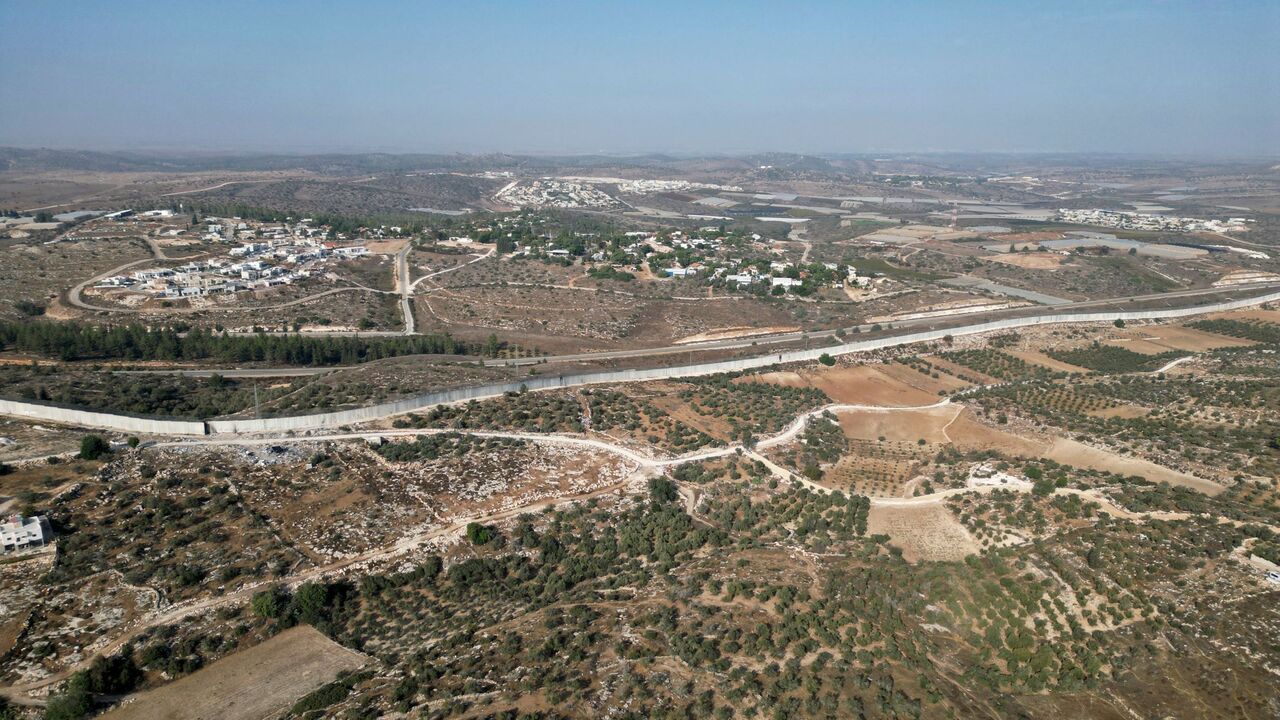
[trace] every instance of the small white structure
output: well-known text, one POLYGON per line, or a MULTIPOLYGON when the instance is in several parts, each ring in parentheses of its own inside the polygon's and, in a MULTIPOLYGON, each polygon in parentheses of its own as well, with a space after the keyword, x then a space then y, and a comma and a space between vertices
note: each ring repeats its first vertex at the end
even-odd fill
POLYGON ((694 268, 690 268, 668 267, 664 271, 668 277, 695 277, 698 273, 698 269, 694 268))
POLYGON ((27 548, 33 546, 43 546, 52 536, 51 528, 47 517, 41 516, 26 518, 17 514, 7 517, 0 527, 0 547, 5 553, 27 548))
POLYGON ((802 285, 803 281, 799 279, 783 277, 771 277, 771 287, 782 287, 787 288, 796 287, 802 285))

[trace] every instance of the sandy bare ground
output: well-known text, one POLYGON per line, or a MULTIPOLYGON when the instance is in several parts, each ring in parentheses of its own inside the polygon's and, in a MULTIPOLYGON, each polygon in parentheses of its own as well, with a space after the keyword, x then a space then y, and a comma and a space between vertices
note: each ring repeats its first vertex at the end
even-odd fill
POLYGON ((1142 459, 1125 456, 1089 446, 1070 439, 1058 438, 1053 443, 1044 456, 1057 462, 1083 468, 1106 471, 1123 475, 1137 475, 1153 482, 1166 482, 1172 485, 1185 486, 1210 495, 1215 495, 1223 491, 1224 487, 1214 482, 1164 467, 1142 459))
POLYGON ((1247 320, 1261 320, 1274 323, 1280 323, 1280 310, 1256 309, 1247 309, 1215 314, 1208 317, 1211 319, 1227 319, 1244 321, 1247 320))
POLYGON ((869 511, 867 533, 889 535, 891 545, 901 549, 904 559, 912 563, 922 561, 958 561, 969 555, 977 553, 980 547, 963 526, 941 502, 906 506, 873 505, 869 511))
POLYGON ((404 249, 410 242, 406 239, 389 239, 387 240, 371 240, 364 243, 370 253, 377 254, 394 255, 404 249))
POLYGON ((1143 354, 1157 354, 1174 350, 1198 352, 1219 348, 1248 346, 1257 344, 1250 340, 1219 335, 1177 325, 1169 326, 1146 326, 1128 329, 1120 333, 1118 337, 1105 341, 1105 343, 1143 354))
POLYGON ((711 330, 684 337, 674 341, 673 345, 679 345, 702 342, 755 336, 759 335, 774 334, 799 331, 799 326, 776 326, 758 327, 740 326, 711 330))
POLYGON ((1086 373, 1091 372, 1087 369, 1057 360, 1037 351, 1025 350, 1004 350, 1007 354, 1017 357, 1030 364, 1047 368, 1054 371, 1073 373, 1086 373))
POLYGON ((890 441, 915 442, 921 438, 930 443, 946 443, 951 441, 946 432, 949 424, 965 409, 959 405, 947 405, 925 410, 887 413, 870 411, 839 412, 840 425, 848 438, 875 441, 882 437, 890 441))
POLYGON ((1150 413, 1152 409, 1134 405, 1120 405, 1120 406, 1087 412, 1087 414, 1093 417, 1106 418, 1123 418, 1130 419, 1144 417, 1150 413))
POLYGON ((883 437, 887 440, 914 442, 922 438, 928 443, 950 443, 963 450, 996 450, 1008 455, 1035 458, 1042 457, 1079 468, 1113 472, 1122 475, 1139 475, 1153 482, 1161 482, 1188 487, 1212 495, 1225 489, 1217 483, 1137 458, 1086 445, 1073 440, 1058 438, 1051 442, 1017 435, 984 425, 967 408, 954 404, 917 410, 906 410, 891 412, 857 411, 839 412, 841 426, 850 438, 873 440, 883 437))
POLYGON ((1037 439, 1025 437, 1001 430, 984 424, 977 419, 972 410, 966 409, 946 429, 947 435, 955 446, 963 450, 996 450, 1009 456, 1040 457, 1048 444, 1037 439))
POLYGON ((985 257, 983 259, 1028 269, 1053 270, 1060 269, 1065 257, 1054 253, 1009 253, 985 257))
MULTIPOLYGON (((838 403, 873 405, 892 407, 908 407, 930 404, 938 401, 938 389, 954 389, 955 380, 936 380, 909 368, 863 365, 814 370, 774 372, 751 377, 753 380, 795 387, 814 387, 821 390, 838 403)), ((958 387, 966 386, 962 382, 958 387)))
POLYGON ((288 630, 254 647, 226 657, 195 673, 152 691, 142 693, 102 716, 106 720, 171 720, 183 719, 258 720, 275 714, 308 693, 335 679, 340 671, 358 669, 370 661, 367 657, 333 642, 310 626, 299 626, 288 630))

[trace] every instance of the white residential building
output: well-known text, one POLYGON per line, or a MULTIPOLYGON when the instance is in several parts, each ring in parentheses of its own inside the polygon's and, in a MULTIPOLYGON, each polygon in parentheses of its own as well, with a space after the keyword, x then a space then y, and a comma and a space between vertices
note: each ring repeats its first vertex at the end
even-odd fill
POLYGON ((5 553, 33 546, 43 546, 52 536, 52 531, 47 517, 41 516, 26 518, 20 515, 11 515, 0 526, 0 547, 5 553))

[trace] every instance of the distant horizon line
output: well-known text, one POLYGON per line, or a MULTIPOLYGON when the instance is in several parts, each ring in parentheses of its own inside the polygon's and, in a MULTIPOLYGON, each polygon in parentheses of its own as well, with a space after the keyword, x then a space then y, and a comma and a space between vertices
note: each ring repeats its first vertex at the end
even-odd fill
POLYGON ((661 156, 690 159, 707 158, 739 158, 762 155, 781 155, 817 157, 862 157, 878 155, 972 156, 1049 156, 1112 157, 1191 160, 1222 160, 1266 162, 1280 160, 1280 150, 1273 154, 1250 154, 1097 150, 975 150, 953 149, 886 149, 809 151, 770 149, 715 150, 697 151, 649 150, 641 151, 605 150, 427 150, 334 148, 330 149, 246 149, 137 146, 133 147, 98 147, 11 143, 0 142, 0 150, 73 152, 204 157, 233 156, 246 157, 279 156, 300 158, 328 155, 349 156, 376 155, 405 156, 422 155, 479 157, 501 155, 547 158, 564 157, 601 157, 632 158, 661 156))

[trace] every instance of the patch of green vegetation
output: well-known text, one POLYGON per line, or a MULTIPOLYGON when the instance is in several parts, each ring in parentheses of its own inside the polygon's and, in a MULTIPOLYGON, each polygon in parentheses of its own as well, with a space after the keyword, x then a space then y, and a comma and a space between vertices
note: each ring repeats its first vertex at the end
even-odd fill
POLYGON ((478 451, 492 451, 517 448, 527 445, 526 441, 516 438, 493 438, 453 432, 419 435, 413 440, 382 443, 376 450, 382 457, 394 462, 411 462, 437 459, 448 456, 459 456, 478 451))
POLYGON ((1194 322, 1189 324, 1192 328, 1207 332, 1250 340, 1267 344, 1280 344, 1280 324, 1268 322, 1261 320, 1246 320, 1214 319, 1194 322))
POLYGON ((933 281, 944 279, 952 276, 945 274, 922 271, 894 265, 880 258, 863 257, 856 260, 854 264, 858 271, 859 275, 867 276, 875 273, 879 273, 891 278, 900 280, 933 281))
POLYGON ((1151 355, 1138 353, 1125 349, 1096 342, 1087 347, 1064 350, 1046 350, 1049 356, 1066 363, 1087 368, 1099 373, 1114 374, 1154 371, 1171 361, 1191 354, 1183 351, 1172 351, 1151 355))
POLYGON ((992 349, 974 349, 942 352, 939 357, 989 376, 1008 381, 1016 381, 1034 379, 1049 379, 1063 375, 1040 366, 1032 364, 1012 355, 992 349))

